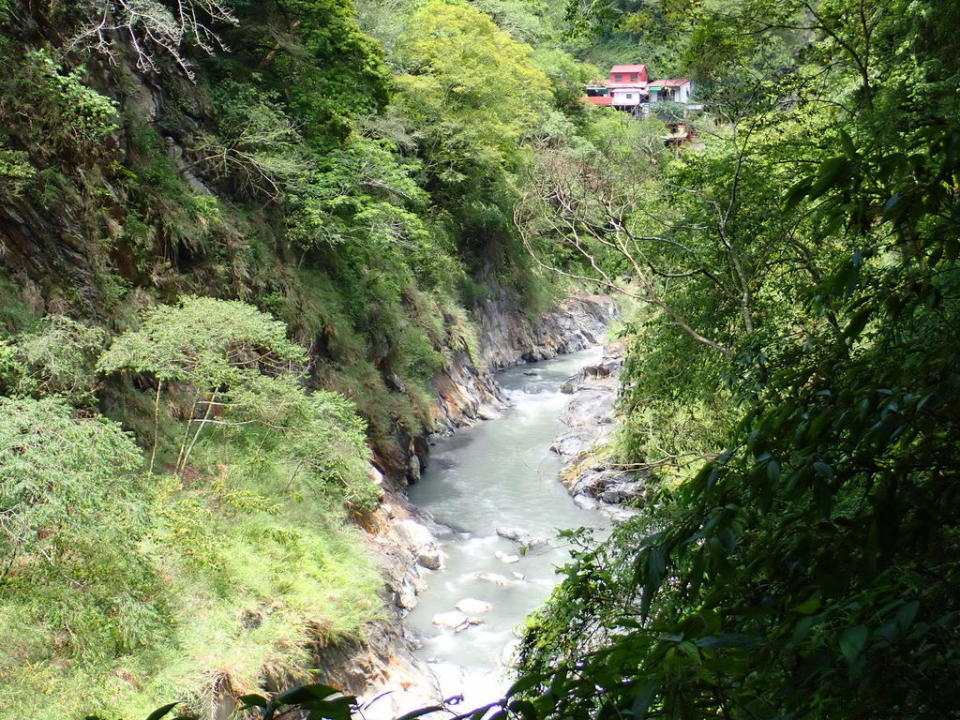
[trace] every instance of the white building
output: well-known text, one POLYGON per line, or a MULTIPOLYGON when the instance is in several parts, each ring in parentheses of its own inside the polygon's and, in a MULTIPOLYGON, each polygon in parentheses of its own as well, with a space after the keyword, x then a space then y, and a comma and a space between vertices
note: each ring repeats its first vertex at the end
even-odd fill
POLYGON ((688 79, 683 78, 679 79, 669 79, 652 81, 648 84, 647 89, 649 93, 649 101, 653 103, 665 101, 686 104, 690 103, 693 91, 693 83, 688 79))

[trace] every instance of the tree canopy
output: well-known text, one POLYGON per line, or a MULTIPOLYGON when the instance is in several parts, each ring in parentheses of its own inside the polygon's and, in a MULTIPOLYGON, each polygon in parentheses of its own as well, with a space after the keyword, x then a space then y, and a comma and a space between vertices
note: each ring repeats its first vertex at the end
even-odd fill
POLYGON ((702 3, 692 10, 690 41, 723 50, 740 86, 718 76, 706 97, 724 123, 704 133, 704 148, 648 171, 642 189, 618 184, 609 198, 593 183, 584 197, 596 204, 531 213, 532 228, 580 227, 585 241, 564 267, 617 284, 628 267, 624 288, 652 306, 631 334, 621 447, 623 459, 652 474, 653 495, 640 514, 599 545, 586 543, 566 572, 566 579, 526 635, 524 669, 536 711, 549 717, 589 717, 628 712, 634 717, 923 717, 955 714, 958 631, 956 523, 949 508, 956 502, 955 386, 957 297, 955 63, 943 33, 956 11, 937 3, 879 3, 839 0, 819 3, 702 3), (766 37, 799 48, 773 72, 759 59, 766 37))

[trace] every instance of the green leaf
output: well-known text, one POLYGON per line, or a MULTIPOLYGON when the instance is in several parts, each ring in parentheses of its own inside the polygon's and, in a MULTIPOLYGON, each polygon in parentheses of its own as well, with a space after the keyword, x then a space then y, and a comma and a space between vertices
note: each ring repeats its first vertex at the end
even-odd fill
POLYGON ((813 468, 817 474, 825 478, 829 479, 833 478, 834 474, 832 467, 826 463, 821 461, 813 462, 813 468))
POLYGON ((238 700, 245 705, 241 709, 245 710, 254 707, 267 707, 268 702, 266 698, 260 695, 254 694, 239 696, 238 700))
POLYGON ((853 663, 861 653, 865 645, 868 635, 868 630, 863 624, 848 628, 841 634, 839 641, 840 650, 848 663, 853 663))
POLYGON ((634 697, 630 710, 633 717, 638 720, 643 720, 646 716, 650 706, 655 698, 657 683, 656 679, 652 678, 645 681, 640 687, 638 692, 634 697))
POLYGON ((785 196, 784 207, 785 211, 789 211, 795 208, 809 193, 812 183, 812 178, 803 178, 790 189, 785 196))
POLYGON ((778 481, 780 477, 780 467, 779 463, 775 460, 771 459, 767 464, 766 470, 768 479, 772 482, 778 481))
POLYGON ((323 700, 315 700, 304 704, 310 711, 308 715, 308 720, 351 720, 353 710, 356 705, 356 698, 349 696, 345 696, 331 701, 323 700))
POLYGON ((819 598, 813 597, 798 605, 793 608, 794 611, 805 615, 809 615, 815 612, 819 609, 821 604, 819 598))
POLYGON ((791 638, 791 643, 798 644, 806 638, 810 630, 816 622, 816 618, 812 616, 808 616, 801 619, 795 626, 791 638))
POLYGON ((841 178, 848 171, 850 163, 847 158, 841 156, 826 159, 821 165, 818 172, 818 176, 811 188, 809 194, 812 199, 818 198, 828 190, 838 185, 841 178))
POLYGON ((845 337, 852 338, 857 337, 866 325, 874 311, 873 307, 868 306, 862 309, 854 315, 848 324, 843 333, 845 337))
POLYGON ((763 644, 763 636, 753 633, 731 633, 727 634, 708 636, 701 638, 696 642, 696 645, 703 648, 756 648, 763 644))
POLYGON ((539 720, 539 714, 533 703, 528 700, 515 700, 508 705, 508 709, 512 712, 521 716, 525 720, 539 720))
POLYGON ((913 623, 919 610, 919 601, 912 601, 905 604, 898 612, 896 618, 897 626, 901 633, 905 633, 913 623))
POLYGON ((855 146, 851 137, 844 128, 838 128, 838 132, 843 150, 849 159, 854 159, 857 155, 855 146))
POLYGON ((516 681, 506 692, 505 697, 509 698, 532 688, 542 682, 543 677, 539 675, 527 675, 516 681))
POLYGON ((321 684, 310 684, 303 686, 297 687, 280 694, 273 701, 278 704, 294 704, 303 703, 312 700, 321 700, 330 696, 341 692, 335 688, 321 684))
POLYGON ((159 720, 168 714, 175 707, 181 703, 177 702, 173 702, 155 710, 147 716, 146 720, 159 720))

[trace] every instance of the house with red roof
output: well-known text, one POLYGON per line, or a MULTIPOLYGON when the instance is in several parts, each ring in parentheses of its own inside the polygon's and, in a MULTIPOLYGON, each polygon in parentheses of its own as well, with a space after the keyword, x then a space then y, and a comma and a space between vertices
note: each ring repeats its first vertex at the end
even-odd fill
POLYGON ((673 79, 659 80, 649 83, 647 88, 650 98, 650 102, 659 102, 664 101, 685 104, 690 104, 692 93, 692 84, 690 80, 685 78, 673 79))
POLYGON ((642 64, 624 64, 612 66, 609 77, 586 86, 586 95, 581 99, 584 103, 599 106, 608 106, 638 114, 649 112, 650 103, 673 102, 689 105, 692 97, 693 87, 692 82, 686 78, 657 80, 649 81, 647 67, 642 64))
POLYGON ((646 83, 648 79, 648 74, 646 66, 642 64, 626 65, 614 65, 611 69, 608 84, 613 85, 620 85, 631 86, 640 83, 646 83))

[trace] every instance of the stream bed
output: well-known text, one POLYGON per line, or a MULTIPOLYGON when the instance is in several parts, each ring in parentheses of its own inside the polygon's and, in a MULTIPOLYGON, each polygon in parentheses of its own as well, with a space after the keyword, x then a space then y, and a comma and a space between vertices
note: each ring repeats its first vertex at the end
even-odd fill
POLYGON ((560 386, 581 367, 600 360, 600 347, 501 371, 497 377, 512 403, 499 418, 486 421, 436 441, 431 450, 431 463, 420 482, 409 488, 410 500, 455 531, 440 540, 445 558, 444 567, 427 575, 427 587, 407 621, 424 643, 418 652, 434 672, 443 698, 463 694, 463 707, 470 708, 498 699, 510 684, 509 660, 517 643, 515 631, 528 615, 542 604, 560 579, 555 570, 569 559, 569 545, 556 537, 558 530, 587 526, 605 533, 610 521, 599 512, 578 508, 558 479, 562 461, 549 447, 564 429, 559 417, 571 397, 560 392, 560 386), (467 598, 491 605, 488 611, 467 610, 466 615, 482 622, 459 629, 434 625, 433 618, 442 613, 456 613, 456 605, 467 598), (497 528, 516 530, 549 541, 521 553, 518 543, 497 535, 497 528))

